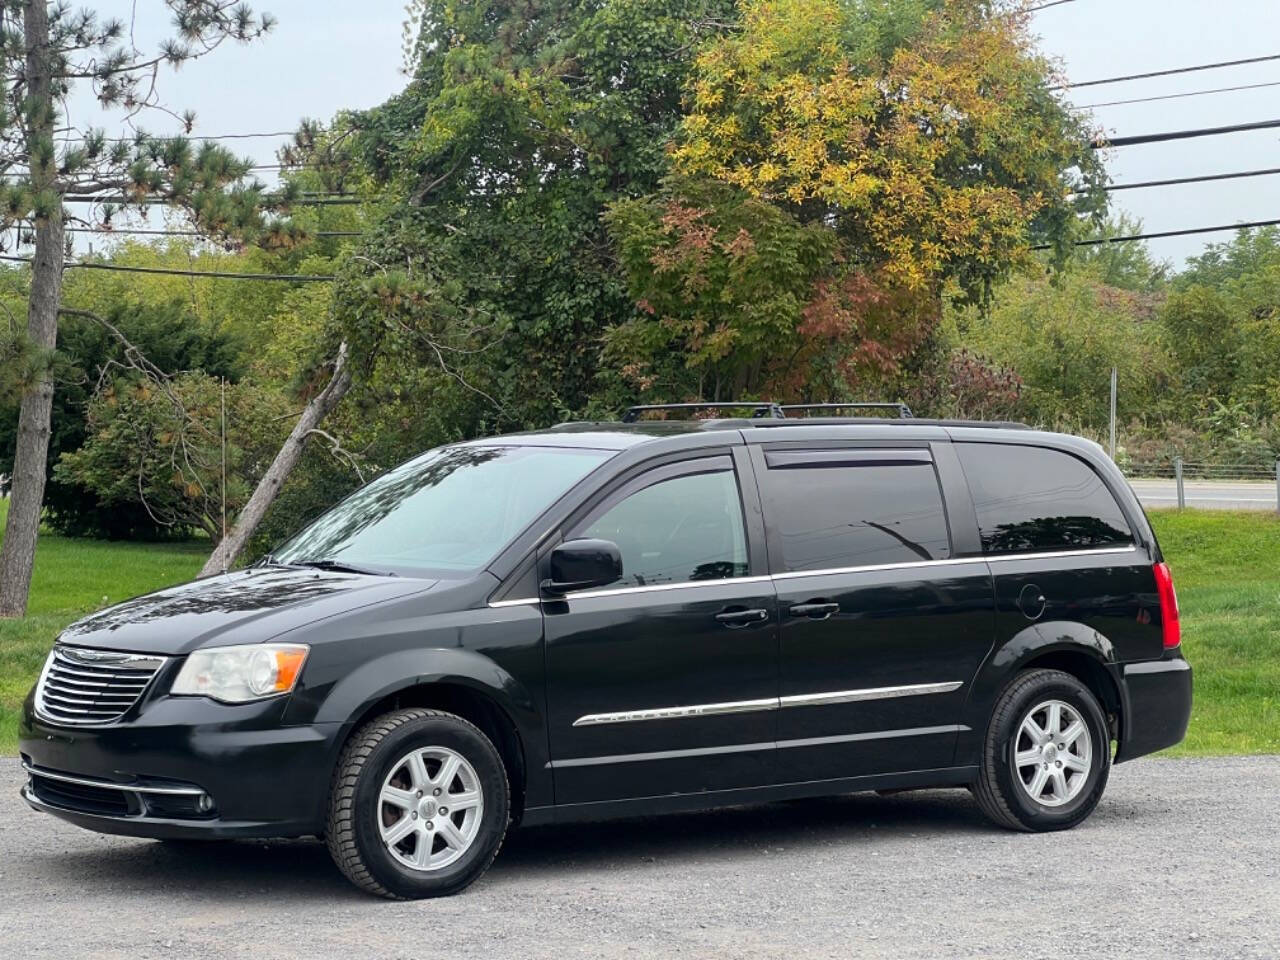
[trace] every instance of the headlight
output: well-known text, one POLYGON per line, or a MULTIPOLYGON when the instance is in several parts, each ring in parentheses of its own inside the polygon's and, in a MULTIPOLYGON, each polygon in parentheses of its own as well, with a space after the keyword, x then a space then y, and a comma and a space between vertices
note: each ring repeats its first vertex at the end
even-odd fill
POLYGON ((188 657, 170 691, 174 695, 197 695, 231 703, 247 702, 291 691, 295 686, 310 648, 301 644, 254 644, 197 650, 188 657))

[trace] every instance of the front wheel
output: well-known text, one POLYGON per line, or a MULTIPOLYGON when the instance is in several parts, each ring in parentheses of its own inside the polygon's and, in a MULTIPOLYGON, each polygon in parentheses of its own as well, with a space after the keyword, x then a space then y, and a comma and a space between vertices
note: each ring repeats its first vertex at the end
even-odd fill
POLYGON ((973 791, 983 812, 997 824, 1018 830, 1041 831, 1067 829, 1084 820, 1094 810, 1105 788, 1111 763, 1110 742, 1105 715, 1094 694, 1074 676, 1058 670, 1034 669, 1018 674, 1000 695, 992 714, 983 748, 979 776, 973 791))
POLYGON ((449 895, 463 890, 481 876, 494 859, 506 833, 509 815, 509 793, 506 773, 499 752, 479 729, 456 715, 423 709, 406 709, 380 716, 357 732, 344 750, 335 774, 326 833, 327 846, 337 866, 354 884, 372 893, 397 900, 449 895))

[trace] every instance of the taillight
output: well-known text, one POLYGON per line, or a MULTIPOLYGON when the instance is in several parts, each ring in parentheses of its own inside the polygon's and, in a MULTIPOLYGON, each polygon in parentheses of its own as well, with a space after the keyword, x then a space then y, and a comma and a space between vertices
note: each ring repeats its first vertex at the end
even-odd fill
POLYGON ((1161 562, 1154 565, 1154 571, 1160 607, 1164 649, 1179 647, 1181 639, 1178 604, 1170 570, 1166 562, 1161 562))

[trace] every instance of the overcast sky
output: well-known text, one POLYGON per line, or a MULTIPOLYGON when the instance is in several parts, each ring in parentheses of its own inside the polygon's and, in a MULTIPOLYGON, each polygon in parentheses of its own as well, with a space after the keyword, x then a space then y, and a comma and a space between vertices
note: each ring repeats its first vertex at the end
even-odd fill
MULTIPOLYGON (((1280 54, 1280 0, 1074 0, 1036 12, 1034 22, 1045 52, 1060 59, 1068 80, 1079 82, 1191 65, 1280 54)), ((1280 175, 1112 193, 1113 205, 1141 219, 1149 232, 1280 218, 1280 175)), ((1107 168, 1115 184, 1280 166, 1280 130, 1276 129, 1112 149, 1107 155, 1107 168)), ((1280 86, 1135 104, 1093 107, 1094 120, 1112 137, 1280 119, 1280 86)), ((1083 88, 1068 92, 1072 101, 1080 106, 1241 85, 1280 82, 1279 61, 1083 88)), ((1201 251, 1206 243, 1230 239, 1229 232, 1150 241, 1153 255, 1178 262, 1201 251)))
MULTIPOLYGON (((253 6, 270 11, 280 21, 270 37, 245 47, 228 47, 161 79, 165 103, 179 109, 192 108, 199 118, 195 136, 293 129, 302 116, 327 120, 337 109, 372 107, 403 88, 401 30, 405 13, 402 0, 266 0, 253 6)), ((1082 81, 1202 63, 1280 53, 1280 0, 1072 0, 1036 13, 1033 22, 1045 52, 1060 59, 1067 79, 1082 81)), ((1140 218, 1149 232, 1280 217, 1280 176, 1114 193, 1115 205, 1140 218)), ((1108 152, 1108 169, 1117 183, 1280 166, 1280 129, 1116 149, 1108 152)), ((1115 136, 1280 119, 1280 86, 1093 109, 1097 124, 1115 136)), ((1213 88, 1280 81, 1280 60, 1267 63, 1073 90, 1070 98, 1080 106, 1213 88)), ((161 0, 100 0, 94 7, 127 20, 137 7, 136 40, 145 48, 161 36, 167 15, 161 0)), ((1178 262, 1228 233, 1151 241, 1153 254, 1178 262)), ((241 153, 270 164, 279 139, 240 141, 241 153)), ((173 130, 158 116, 145 124, 153 133, 173 130)), ((80 98, 81 120, 89 101, 80 98)))

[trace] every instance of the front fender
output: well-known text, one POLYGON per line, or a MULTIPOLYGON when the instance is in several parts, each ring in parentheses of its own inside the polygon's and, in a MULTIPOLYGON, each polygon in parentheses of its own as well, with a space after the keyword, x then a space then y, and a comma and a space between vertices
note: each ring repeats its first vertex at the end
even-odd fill
POLYGON ((978 669, 970 686, 964 709, 966 731, 962 733, 957 744, 956 764, 976 763, 996 699, 1012 677, 1039 658, 1056 653, 1069 653, 1087 656, 1105 671, 1120 702, 1122 716, 1127 715, 1127 705, 1124 701, 1124 686, 1120 681, 1120 670, 1112 641, 1092 627, 1074 621, 1046 621, 1028 625, 1004 643, 994 648, 978 669))
POLYGON ((492 659, 471 650, 455 648, 421 648, 391 652, 364 663, 336 682, 316 712, 315 721, 321 723, 344 722, 362 714, 372 704, 401 690, 428 683, 451 683, 470 688, 494 700, 508 715, 518 729, 530 724, 541 727, 537 701, 529 690, 492 659))
POLYGON ((539 701, 531 691, 500 665, 485 655, 468 649, 426 647, 389 652, 363 663, 336 681, 316 708, 314 723, 329 725, 337 733, 332 739, 331 764, 337 762, 338 753, 355 724, 377 703, 402 691, 422 685, 443 684, 465 688, 486 698, 505 714, 516 731, 524 754, 526 796, 530 802, 549 802, 542 798, 550 796, 550 784, 543 782, 549 771, 546 734, 539 701))

